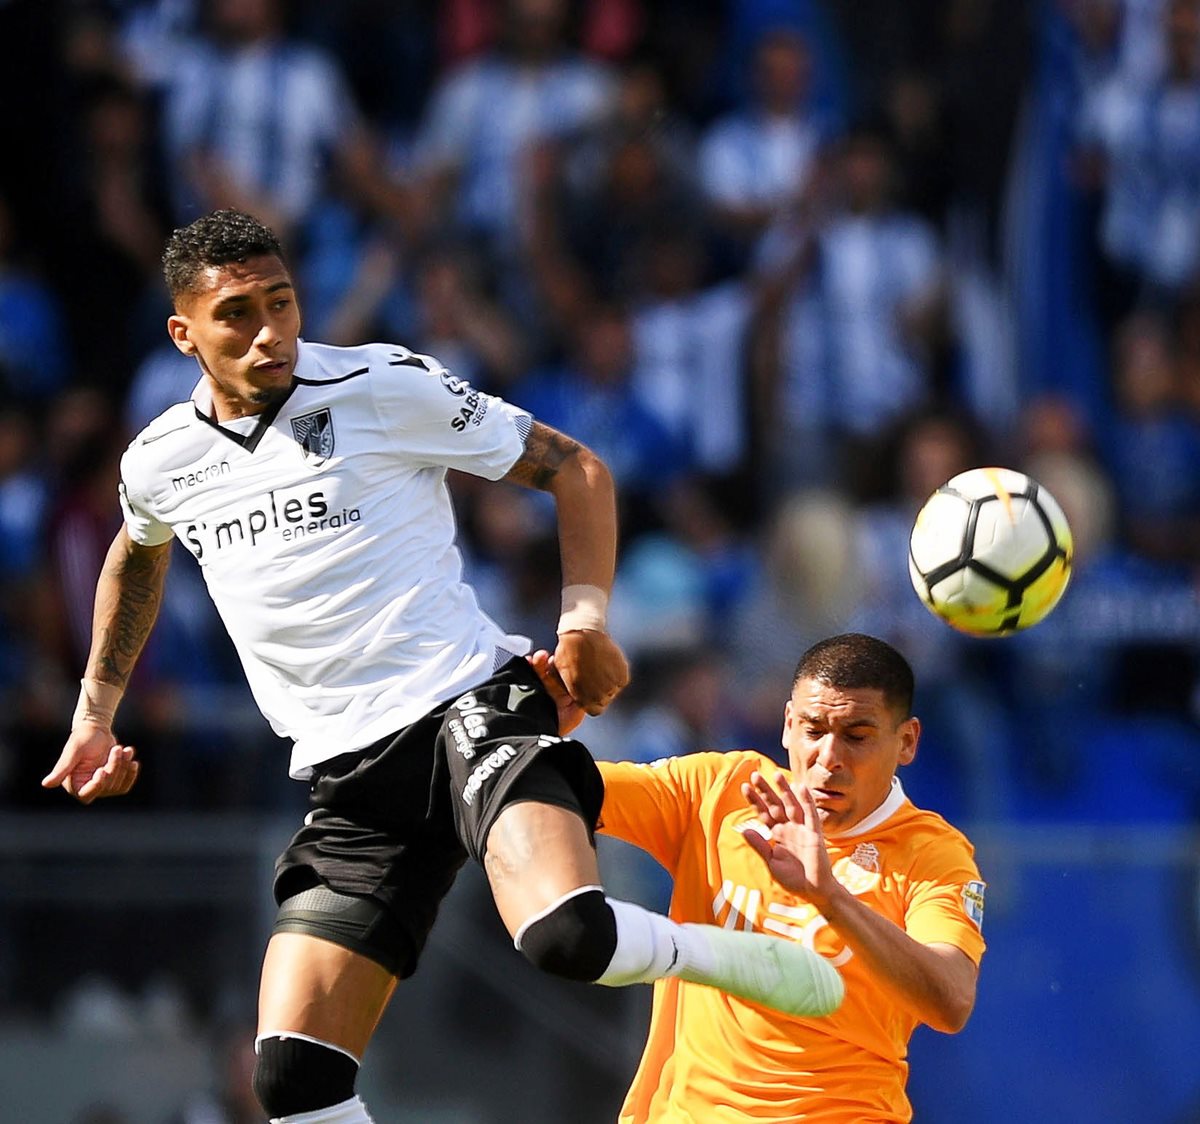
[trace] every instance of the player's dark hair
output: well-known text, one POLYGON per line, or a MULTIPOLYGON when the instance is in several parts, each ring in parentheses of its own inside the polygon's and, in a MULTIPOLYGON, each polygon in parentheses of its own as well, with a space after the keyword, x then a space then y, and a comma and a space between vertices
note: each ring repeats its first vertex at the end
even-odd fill
POLYGON ((848 633, 827 638, 815 644, 806 651, 798 663, 793 680, 793 688, 801 679, 810 679, 838 689, 875 689, 881 691, 889 707, 901 712, 905 718, 911 716, 914 690, 914 674, 907 660, 891 645, 875 637, 858 633, 848 633))
POLYGON ((225 209, 212 212, 173 232, 167 241, 162 260, 164 277, 174 302, 183 294, 197 290, 199 276, 209 267, 225 265, 234 262, 242 263, 253 257, 274 256, 284 260, 280 242, 272 230, 251 215, 236 210, 225 209))

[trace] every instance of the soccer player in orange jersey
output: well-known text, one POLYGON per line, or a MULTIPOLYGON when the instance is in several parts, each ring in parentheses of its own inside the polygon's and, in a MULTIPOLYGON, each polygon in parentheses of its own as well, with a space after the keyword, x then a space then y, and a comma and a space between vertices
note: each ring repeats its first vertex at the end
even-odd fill
POLYGON ((905 659, 886 642, 851 633, 823 640, 802 656, 785 709, 782 739, 791 769, 784 771, 757 751, 703 752, 650 764, 600 763, 606 786, 601 830, 647 850, 674 876, 671 918, 771 933, 816 950, 837 966, 845 982, 844 1004, 827 1018, 795 1018, 672 978, 656 982, 648 1043, 620 1116, 622 1124, 727 1121, 819 1121, 823 1124, 880 1124, 912 1119, 905 1091, 907 1042, 919 1022, 951 1034, 964 1027, 975 1001, 984 890, 969 841, 937 814, 912 805, 895 773, 916 756, 921 724, 912 714, 913 675, 905 659))

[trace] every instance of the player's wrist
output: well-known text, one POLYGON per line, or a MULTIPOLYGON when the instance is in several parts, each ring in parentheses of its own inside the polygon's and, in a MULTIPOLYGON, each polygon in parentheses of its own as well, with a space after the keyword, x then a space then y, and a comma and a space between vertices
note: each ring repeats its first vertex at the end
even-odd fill
POLYGON ((584 584, 572 584, 564 587, 562 591, 562 610, 556 631, 558 635, 573 631, 588 631, 607 632, 607 617, 608 595, 601 587, 584 584))
POLYGON ((89 724, 111 731, 117 708, 124 694, 124 689, 116 685, 86 677, 81 680, 80 692, 72 719, 72 730, 83 724, 89 724))
POLYGON ((808 900, 826 920, 832 923, 844 915, 846 905, 855 902, 853 895, 837 879, 832 879, 830 885, 815 884, 807 896, 808 900))

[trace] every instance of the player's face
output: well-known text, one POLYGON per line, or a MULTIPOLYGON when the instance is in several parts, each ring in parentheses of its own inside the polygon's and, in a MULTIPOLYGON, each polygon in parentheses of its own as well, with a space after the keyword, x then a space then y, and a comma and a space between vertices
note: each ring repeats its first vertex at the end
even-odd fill
POLYGON ((787 751, 795 783, 806 785, 812 791, 825 831, 836 833, 849 829, 880 806, 887 797, 896 768, 913 760, 920 731, 918 719, 899 714, 886 703, 883 692, 876 689, 839 689, 814 680, 801 679, 786 706, 782 743, 787 751))
POLYGON ((209 381, 218 420, 259 413, 285 396, 290 388, 297 357, 300 314, 290 275, 279 258, 270 254, 206 269, 198 289, 181 297, 175 314, 168 319, 168 330, 181 352, 196 357, 209 381))

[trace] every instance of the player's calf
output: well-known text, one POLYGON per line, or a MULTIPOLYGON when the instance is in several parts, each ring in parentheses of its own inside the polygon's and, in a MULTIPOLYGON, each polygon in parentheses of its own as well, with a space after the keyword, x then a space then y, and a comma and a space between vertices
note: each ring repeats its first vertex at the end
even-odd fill
POLYGON ((293 1033, 262 1034, 256 1041, 257 1062, 253 1079, 254 1091, 273 1124, 373 1124, 363 1104, 354 1091, 359 1063, 351 1054, 334 1045, 293 1033))

